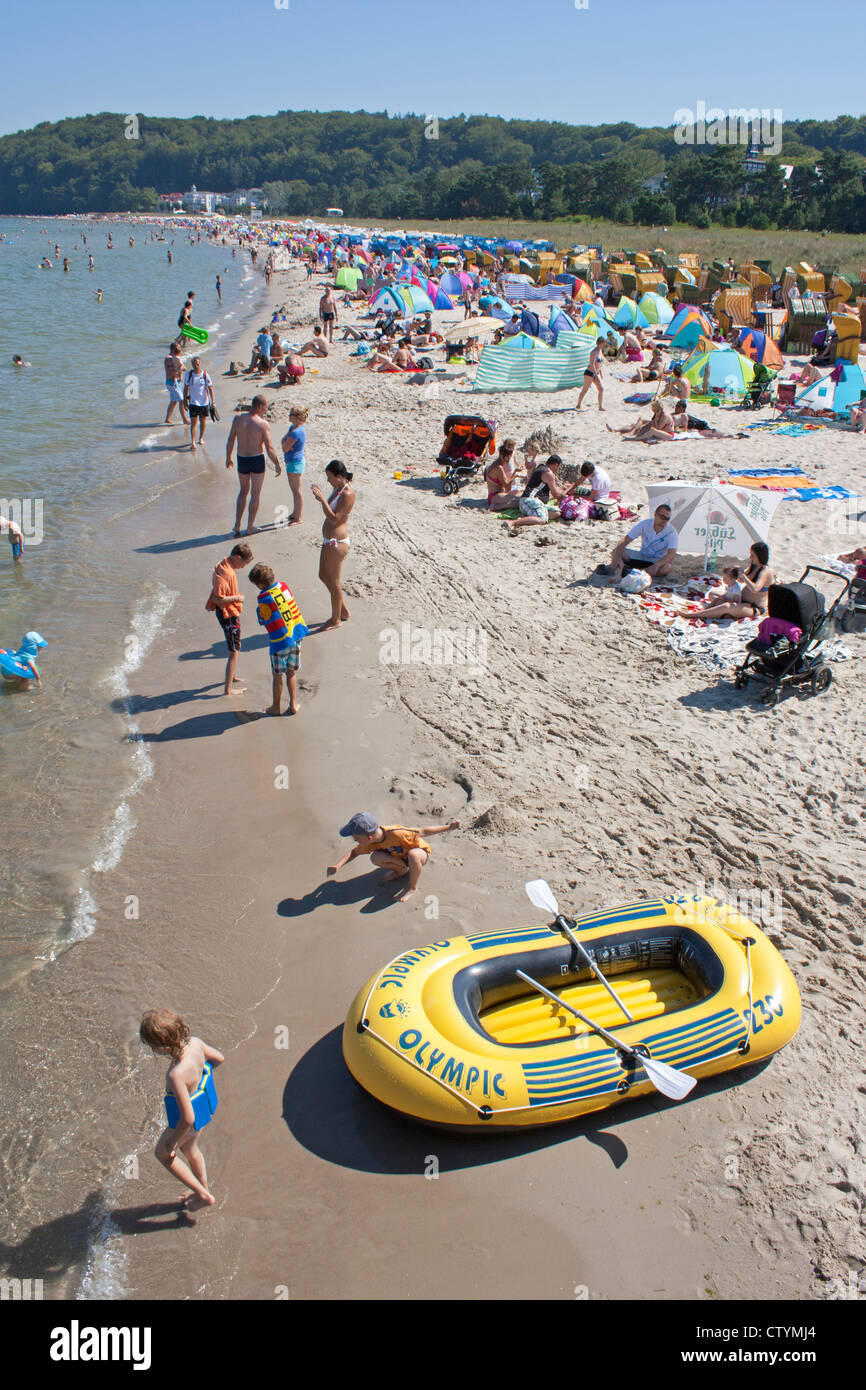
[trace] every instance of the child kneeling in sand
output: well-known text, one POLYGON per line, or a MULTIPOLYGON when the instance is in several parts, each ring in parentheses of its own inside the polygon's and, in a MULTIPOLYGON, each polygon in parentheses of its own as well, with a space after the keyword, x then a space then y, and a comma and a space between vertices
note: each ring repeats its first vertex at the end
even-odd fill
POLYGON ((154 1155, 178 1180, 191 1189, 192 1196, 181 1198, 181 1205, 190 1210, 213 1205, 216 1200, 209 1191, 205 1163, 197 1141, 198 1130, 209 1122, 210 1115, 196 1126, 196 1115, 190 1098, 199 1088, 206 1065, 217 1066, 224 1061, 223 1055, 197 1037, 191 1036, 189 1028, 177 1014, 169 1010, 159 1009, 145 1013, 140 1024, 140 1039, 158 1055, 170 1056, 173 1061, 166 1074, 166 1114, 171 1121, 170 1106, 176 1107, 179 1118, 175 1124, 169 1123, 157 1142, 154 1155))
POLYGON ((267 630, 270 642, 270 657, 272 676, 272 706, 265 712, 276 717, 280 714, 283 675, 285 675, 289 698, 288 715, 297 714, 296 675, 300 667, 300 641, 309 633, 294 597, 286 584, 276 580, 273 570, 260 562, 250 570, 249 579, 259 590, 257 602, 257 615, 259 623, 267 630))
POLYGON ((415 829, 398 826, 382 827, 369 813, 356 813, 340 831, 341 837, 353 837, 356 841, 355 847, 334 865, 327 867, 327 876, 333 876, 344 866, 361 855, 369 854, 373 863, 388 870, 381 881, 386 883, 408 875, 408 886, 399 898, 399 902, 407 902, 415 892, 420 874, 431 853, 430 847, 422 837, 440 834, 459 827, 460 823, 457 819, 443 825, 415 829))

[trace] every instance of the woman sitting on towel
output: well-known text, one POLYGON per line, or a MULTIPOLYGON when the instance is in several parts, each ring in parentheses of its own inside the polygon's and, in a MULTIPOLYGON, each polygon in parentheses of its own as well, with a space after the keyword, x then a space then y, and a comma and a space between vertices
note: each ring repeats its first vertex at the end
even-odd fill
POLYGON ((606 426, 612 432, 617 432, 628 438, 649 443, 656 439, 671 440, 675 438, 673 417, 666 412, 662 399, 656 398, 651 403, 651 418, 647 420, 639 420, 631 426, 616 429, 606 426))
POLYGON ((520 471, 514 459, 516 444, 513 439, 506 439, 501 446, 498 455, 485 469, 484 475, 488 490, 487 507, 495 512, 517 506, 520 499, 520 493, 514 489, 520 471))
POLYGON ((726 618, 756 618, 767 614, 767 590, 774 577, 768 566, 769 552, 767 544, 763 542, 755 542, 750 549, 750 563, 738 581, 740 591, 738 597, 728 597, 729 589, 724 597, 701 611, 699 615, 702 620, 726 618))

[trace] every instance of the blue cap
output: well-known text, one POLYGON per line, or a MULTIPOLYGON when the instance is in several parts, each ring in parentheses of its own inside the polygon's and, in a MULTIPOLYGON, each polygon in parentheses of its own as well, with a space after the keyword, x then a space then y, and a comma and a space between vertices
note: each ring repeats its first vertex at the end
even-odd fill
POLYGON ((37 650, 47 646, 47 641, 37 632, 32 630, 26 633, 22 643, 22 650, 26 649, 37 650))
POLYGON ((348 837, 354 835, 373 835, 379 828, 378 822, 370 813, 356 813, 344 827, 339 831, 340 837, 348 837))

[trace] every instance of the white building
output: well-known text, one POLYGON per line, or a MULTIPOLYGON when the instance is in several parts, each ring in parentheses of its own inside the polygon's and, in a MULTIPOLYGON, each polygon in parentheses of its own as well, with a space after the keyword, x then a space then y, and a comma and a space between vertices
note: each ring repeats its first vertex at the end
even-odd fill
POLYGON ((216 195, 219 202, 230 208, 236 209, 241 206, 248 205, 253 208, 265 206, 265 200, 262 188, 251 188, 247 189, 239 188, 229 193, 216 195))
POLYGON ((184 207, 187 211, 203 213, 212 213, 220 195, 207 191, 199 191, 193 183, 189 191, 183 195, 183 201, 184 207))

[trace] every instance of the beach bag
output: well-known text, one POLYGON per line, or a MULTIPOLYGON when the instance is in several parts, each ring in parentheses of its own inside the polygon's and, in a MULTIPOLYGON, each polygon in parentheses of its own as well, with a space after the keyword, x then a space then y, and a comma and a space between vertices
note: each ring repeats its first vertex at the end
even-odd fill
POLYGON ((561 499, 559 505, 560 514, 563 520, 572 521, 578 519, 578 500, 572 497, 566 496, 561 499))
POLYGON ((598 500, 592 504, 592 515, 594 519, 606 521, 619 519, 620 513, 619 503, 614 500, 598 500))
POLYGON ((636 594, 651 586, 652 578, 646 571, 632 570, 622 578, 618 587, 621 592, 628 594, 636 594))

